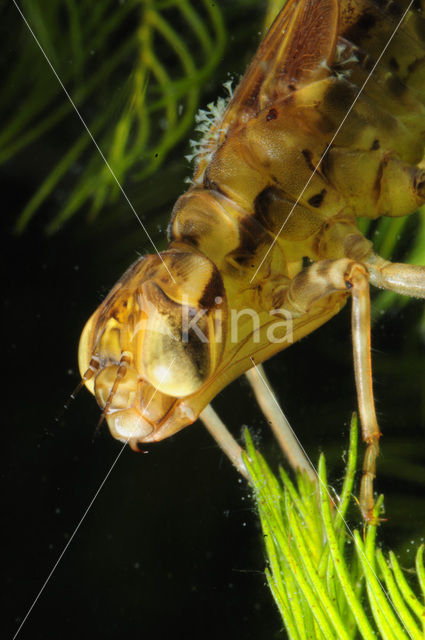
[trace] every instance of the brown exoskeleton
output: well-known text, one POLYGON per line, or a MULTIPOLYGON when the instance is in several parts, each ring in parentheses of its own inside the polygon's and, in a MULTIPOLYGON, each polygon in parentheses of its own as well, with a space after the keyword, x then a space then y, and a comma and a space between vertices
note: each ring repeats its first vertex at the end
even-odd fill
POLYGON ((212 123, 199 146, 192 185, 176 202, 169 229, 169 246, 162 254, 144 256, 128 269, 84 327, 78 357, 83 381, 96 397, 114 437, 132 444, 162 440, 193 422, 212 399, 231 380, 322 325, 342 308, 348 297, 352 297, 352 333, 358 405, 366 449, 360 495, 361 512, 369 520, 373 506, 373 481, 380 434, 375 414, 370 357, 370 284, 411 296, 425 298, 425 267, 390 263, 374 253, 371 243, 358 229, 357 217, 407 216, 425 202, 425 171, 422 167, 425 143, 425 23, 420 2, 373 0, 289 0, 273 24, 224 112, 212 123))

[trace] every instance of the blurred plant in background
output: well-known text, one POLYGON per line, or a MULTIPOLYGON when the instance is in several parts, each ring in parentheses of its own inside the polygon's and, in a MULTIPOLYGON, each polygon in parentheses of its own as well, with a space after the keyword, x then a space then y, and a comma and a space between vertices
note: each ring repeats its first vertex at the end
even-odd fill
MULTIPOLYGON (((125 184, 128 179, 142 181, 160 167, 169 152, 184 136, 191 127, 199 104, 202 87, 222 56, 226 39, 222 15, 217 5, 206 0, 195 2, 188 0, 128 0, 124 2, 105 0, 101 2, 62 0, 23 0, 20 6, 27 21, 95 138, 121 184, 125 184)), ((19 55, 6 81, 11 91, 3 92, 0 107, 3 125, 0 132, 0 162, 3 163, 60 124, 74 111, 59 82, 55 80, 45 60, 22 20, 19 55)), ((17 220, 16 229, 22 232, 46 199, 75 168, 84 156, 84 170, 75 178, 62 207, 48 224, 47 231, 53 232, 90 201, 89 218, 93 221, 105 203, 116 201, 120 188, 81 124, 81 135, 70 141, 68 150, 34 193, 17 220)))

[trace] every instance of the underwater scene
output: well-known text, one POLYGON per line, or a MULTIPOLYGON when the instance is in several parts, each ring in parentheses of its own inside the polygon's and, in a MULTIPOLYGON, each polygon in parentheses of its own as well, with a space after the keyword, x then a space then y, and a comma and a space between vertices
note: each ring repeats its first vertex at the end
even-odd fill
MULTIPOLYGON (((3 468, 3 581, 7 612, 4 627, 8 638, 67 638, 90 634, 91 638, 274 639, 280 638, 369 637, 366 625, 357 631, 353 612, 343 632, 313 616, 297 627, 303 600, 291 631, 270 578, 276 567, 266 537, 274 531, 260 490, 273 487, 282 466, 288 493, 275 499, 285 503, 298 481, 281 450, 244 374, 228 384, 212 399, 212 406, 238 443, 251 452, 251 484, 235 469, 200 420, 159 442, 141 442, 138 452, 111 437, 106 419, 99 426, 102 410, 86 387, 73 394, 81 379, 77 349, 84 325, 128 267, 143 256, 167 250, 167 230, 175 201, 190 187, 204 129, 217 125, 274 17, 285 3, 281 0, 181 0, 67 1, 13 0, 1 9, 3 91, 0 97, 0 157, 3 200, 5 357, 5 462, 3 468)), ((425 579, 414 559, 425 538, 425 301, 371 288, 373 388, 381 436, 374 491, 385 496, 381 520, 369 537, 387 558, 391 549, 419 603, 411 614, 421 619, 425 579)), ((357 409, 349 301, 338 314, 263 364, 281 408, 314 467, 323 453, 321 477, 329 485, 331 509, 336 509, 353 448, 353 414, 357 409)), ((361 218, 358 226, 385 260, 425 265, 425 212, 421 208, 406 217, 361 218)), ((334 525, 347 546, 356 544, 350 534, 357 529, 360 542, 366 530, 358 504, 365 447, 358 434, 357 471, 351 468, 353 486, 346 490, 348 529, 334 525)), ((379 637, 423 637, 424 627, 402 616, 403 633, 386 636, 378 622, 379 637)), ((372 628, 376 628, 364 588, 358 595, 372 628)), ((307 510, 315 485, 297 485, 307 510)), ((318 7, 318 1, 287 0, 289 5, 318 7)), ((317 545, 330 533, 317 524, 317 545)), ((363 580, 359 563, 352 582, 363 580)))

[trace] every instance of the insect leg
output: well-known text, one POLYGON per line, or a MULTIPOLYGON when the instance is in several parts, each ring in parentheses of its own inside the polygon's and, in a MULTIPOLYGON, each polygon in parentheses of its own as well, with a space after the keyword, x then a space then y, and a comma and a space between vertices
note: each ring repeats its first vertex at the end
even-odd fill
POLYGON ((307 473, 313 481, 317 481, 317 475, 310 463, 294 434, 275 396, 262 365, 256 365, 245 374, 254 392, 257 401, 262 411, 270 425, 281 448, 287 457, 292 467, 307 473))
POLYGON ((249 477, 244 463, 242 457, 242 449, 233 437, 212 407, 211 405, 208 405, 202 412, 199 417, 202 421, 209 432, 232 463, 236 468, 245 478, 249 479, 249 477))
POLYGON ((369 274, 367 269, 362 263, 347 259, 323 260, 305 269, 295 277, 287 291, 283 306, 299 315, 308 314, 313 303, 331 294, 345 291, 352 294, 352 334, 355 377, 363 439, 367 445, 364 459, 360 493, 360 507, 365 520, 371 521, 374 506, 373 491, 373 480, 375 476, 376 459, 379 452, 380 431, 377 423, 373 393, 370 351, 370 311, 369 274))
POLYGON ((369 275, 363 265, 354 263, 346 278, 351 287, 352 299, 352 331, 354 366, 356 386, 363 439, 367 445, 363 463, 360 493, 360 507, 365 521, 371 521, 373 517, 374 500, 373 495, 373 483, 376 473, 376 459, 379 453, 379 439, 381 435, 377 422, 372 384, 370 329, 371 322, 369 280, 369 275))
POLYGON ((390 290, 400 294, 418 298, 425 298, 425 266, 414 265, 399 263, 392 263, 378 256, 374 255, 370 260, 366 262, 370 275, 370 282, 377 287, 390 290))

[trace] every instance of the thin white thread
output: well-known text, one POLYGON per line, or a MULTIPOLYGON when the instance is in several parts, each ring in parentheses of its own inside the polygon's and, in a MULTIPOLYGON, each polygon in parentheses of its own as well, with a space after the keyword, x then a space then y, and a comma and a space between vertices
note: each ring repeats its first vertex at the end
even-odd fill
MULTIPOLYGON (((38 593, 32 603, 17 630, 13 636, 12 640, 16 639, 21 630, 55 571, 72 541, 95 501, 123 452, 129 441, 133 436, 133 432, 123 444, 120 450, 109 469, 79 521, 64 548, 56 561, 38 593)), ((156 394, 160 385, 168 374, 176 358, 174 358, 168 368, 165 372, 159 384, 155 389, 145 408, 146 411, 156 394)))
POLYGON ((88 134, 117 185, 132 211, 145 233, 153 248, 156 253, 161 260, 168 273, 175 283, 175 280, 158 250, 150 235, 118 179, 116 175, 89 128, 74 102, 72 98, 59 76, 50 60, 19 6, 15 0, 12 0, 20 15, 35 41, 56 78, 88 134))
POLYGON ((318 479, 318 480, 325 490, 330 499, 335 506, 335 508, 359 551, 363 556, 365 560, 372 572, 386 597, 388 602, 400 620, 405 631, 413 640, 413 636, 409 632, 388 593, 370 563, 366 555, 359 545, 358 545, 353 533, 341 512, 336 502, 332 497, 331 493, 321 479, 314 465, 288 421, 273 392, 252 357, 249 357, 263 383, 279 410, 285 419, 295 439, 306 457, 318 479))
POLYGON ((128 442, 128 439, 123 445, 95 494, 82 516, 65 546, 47 577, 38 593, 18 628, 13 636, 13 640, 16 639, 22 628, 40 597, 68 548, 88 513, 109 476, 118 461, 128 442))
POLYGON ((345 115, 318 162, 291 209, 274 238, 270 246, 260 263, 250 281, 251 284, 272 249, 285 226, 295 209, 304 193, 318 169, 324 158, 329 150, 347 118, 351 112, 358 100, 367 83, 374 72, 377 66, 399 28, 409 10, 413 4, 413 0, 411 1, 394 30, 382 51, 362 85, 355 98, 345 115))

